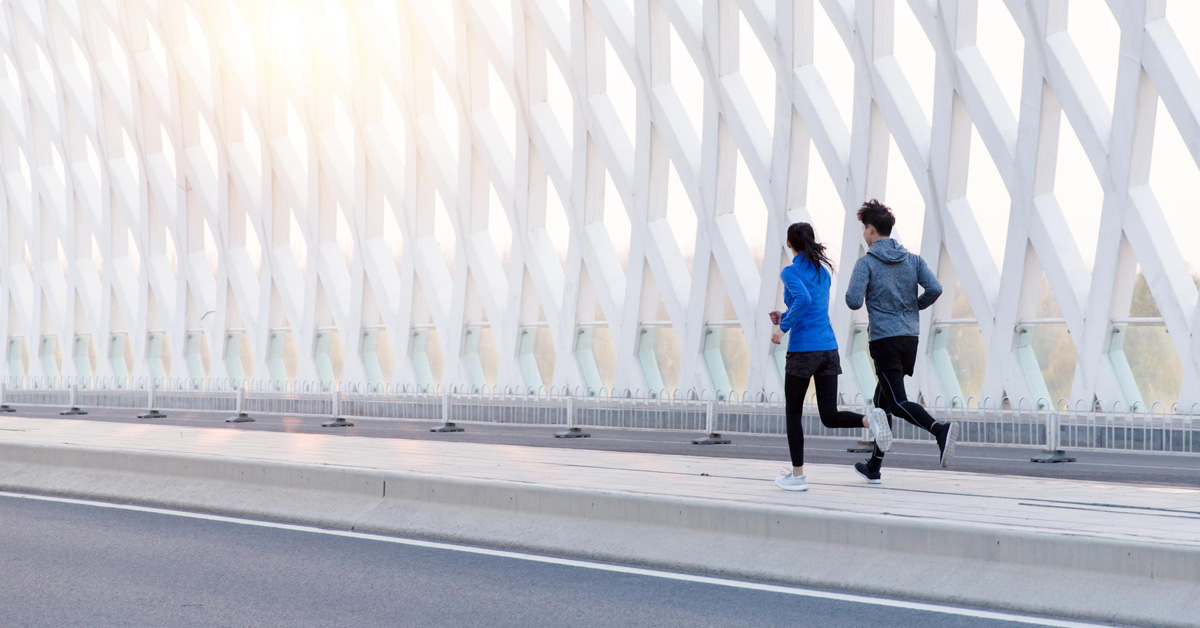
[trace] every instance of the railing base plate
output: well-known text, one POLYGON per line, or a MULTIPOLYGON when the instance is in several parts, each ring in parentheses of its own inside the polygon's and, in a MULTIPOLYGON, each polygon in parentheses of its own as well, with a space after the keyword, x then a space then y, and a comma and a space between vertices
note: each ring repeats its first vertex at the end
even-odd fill
POLYGON ((227 423, 236 423, 255 422, 255 419, 250 417, 245 413, 241 413, 237 415, 226 420, 227 423))
POLYGON ((714 445, 731 444, 731 440, 723 437, 718 433, 713 433, 704 437, 692 440, 692 444, 697 445, 714 445))
POLYGON ((87 411, 84 411, 77 407, 73 407, 66 411, 60 412, 60 415, 64 416, 79 415, 88 415, 87 411))
POLYGON ((555 433, 554 438, 590 438, 591 434, 584 432, 579 428, 575 427, 576 428, 568 428, 567 430, 555 433))
POLYGON ((1061 450, 1053 450, 1051 451, 1046 451, 1038 455, 1031 458, 1031 462, 1040 463, 1067 463, 1076 461, 1075 457, 1068 456, 1061 450))
POLYGON ((166 418, 167 415, 157 410, 151 410, 145 414, 140 415, 136 418, 143 419, 155 419, 166 418))
POLYGON ((351 427, 355 424, 341 417, 339 417, 334 420, 326 423, 322 423, 322 427, 351 427))
POLYGON ((453 421, 431 429, 430 432, 437 433, 450 433, 465 432, 464 428, 457 426, 453 421))

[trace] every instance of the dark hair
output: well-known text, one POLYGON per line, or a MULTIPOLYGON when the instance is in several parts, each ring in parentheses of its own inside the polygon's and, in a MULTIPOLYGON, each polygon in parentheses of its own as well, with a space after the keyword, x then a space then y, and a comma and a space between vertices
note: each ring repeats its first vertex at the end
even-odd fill
POLYGON ((889 237, 895 224, 895 217, 892 212, 892 210, 882 203, 875 199, 871 199, 863 204, 861 208, 858 210, 857 217, 859 221, 866 225, 872 226, 880 236, 889 237))
POLYGON ((810 223, 798 222, 789 226, 787 233, 787 241, 792 250, 808 259, 815 267, 823 265, 832 270, 832 263, 826 252, 826 247, 816 240, 814 230, 810 223))

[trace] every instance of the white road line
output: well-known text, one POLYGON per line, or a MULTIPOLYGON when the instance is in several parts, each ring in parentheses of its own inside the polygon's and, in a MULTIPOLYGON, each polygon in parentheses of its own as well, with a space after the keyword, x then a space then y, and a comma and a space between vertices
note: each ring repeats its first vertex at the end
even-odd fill
POLYGON ((366 540, 418 547, 482 555, 540 563, 742 589, 853 603, 879 606, 1057 628, 1104 628, 1109 625, 1042 618, 1007 613, 851 594, 847 594, 789 586, 767 584, 580 560, 438 542, 322 528, 124 504, 117 504, 77 499, 4 492, 0 490, 0 497, 34 500, 139 512, 251 526, 366 540))

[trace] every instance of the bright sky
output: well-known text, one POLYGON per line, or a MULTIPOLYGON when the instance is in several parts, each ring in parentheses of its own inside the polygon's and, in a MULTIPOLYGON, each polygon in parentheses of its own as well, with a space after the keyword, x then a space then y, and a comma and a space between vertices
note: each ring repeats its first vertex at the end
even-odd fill
MULTIPOLYGON (((1054 192, 1087 266, 1094 264, 1103 198, 1102 186, 1064 114, 1061 120, 1054 192)), ((1200 207, 1193 187, 1199 171, 1165 108, 1159 103, 1150 184, 1174 233, 1194 233, 1200 229, 1200 207)), ((1105 0, 1069 0, 1068 31, 1110 111, 1115 94, 1120 31, 1105 0)), ((1025 44, 1015 21, 1000 0, 979 2, 978 21, 988 27, 979 29, 976 42, 1015 117, 1019 114, 1025 44)), ((1005 250, 1010 196, 977 131, 972 129, 968 167, 967 200, 971 205, 994 260, 1000 265, 1005 250)), ((906 1, 896 1, 894 54, 927 119, 931 121, 935 64, 934 51, 906 1)), ((843 42, 819 2, 814 4, 814 63, 848 127, 853 99, 853 64, 843 42)), ((910 248, 919 248, 924 201, 894 142, 890 142, 885 200, 898 214, 898 236, 910 248)), ((815 148, 809 153, 811 159, 807 205, 824 240, 840 238, 842 205, 825 171, 815 148)), ((763 114, 774 109, 774 90, 752 88, 773 83, 775 79, 772 67, 746 63, 746 58, 766 58, 758 43, 742 41, 740 70, 763 114)), ((1200 64, 1200 38, 1188 35, 1200 24, 1200 2, 1193 0, 1168 0, 1167 15, 1194 64, 1200 64)), ((766 215, 745 211, 738 216, 748 240, 765 229, 766 215)), ((1187 247, 1181 252, 1191 267, 1200 271, 1200 247, 1187 247)), ((738 34, 743 40, 755 36, 744 20, 738 34)), ((680 45, 672 53, 685 52, 680 45)))
MULTIPOLYGON (((1200 231, 1200 211, 1192 185, 1200 172, 1165 108, 1159 103, 1149 183, 1174 234, 1188 234, 1200 231)), ((1054 192, 1085 263, 1094 263, 1103 197, 1099 181, 1065 115, 1061 120, 1054 192)), ((1119 30, 1105 0, 1069 0, 1068 31, 1110 111, 1115 96, 1119 30)), ((1014 20, 1001 0, 981 0, 978 5, 979 28, 976 43, 1014 115, 1018 114, 1022 84, 1024 41, 1014 20)), ((992 258, 1000 265, 1004 255, 1010 197, 974 126, 969 148, 966 198, 983 232, 992 258)), ((932 121, 935 53, 906 0, 896 0, 894 54, 927 121, 932 121)), ((814 2, 814 63, 846 126, 850 126, 854 94, 854 65, 822 2, 814 2)), ((769 53, 739 10, 736 34, 739 45, 738 71, 754 99, 754 110, 773 131, 776 76, 769 53)), ((914 250, 920 249, 925 202, 894 141, 889 139, 886 184, 882 197, 899 215, 898 237, 914 250)), ((841 248, 844 208, 819 154, 810 146, 806 204, 820 235, 837 252, 841 248)), ((705 92, 700 70, 672 26, 667 52, 671 57, 671 82, 683 103, 688 120, 700 135, 705 92)), ((631 140, 635 139, 637 89, 608 41, 604 44, 606 92, 631 140)), ((734 197, 738 205, 734 212, 752 251, 760 258, 767 217, 764 204, 750 201, 760 193, 739 158, 734 197)), ((693 252, 696 219, 690 202, 676 176, 667 195, 667 218, 676 229, 680 249, 689 260, 693 252)), ((1200 1, 1167 0, 1167 16, 1194 65, 1200 65, 1200 39, 1191 34, 1200 23, 1200 1)), ((553 59, 547 57, 550 74, 547 99, 570 142, 573 138, 574 111, 568 84, 553 59)), ((278 0, 270 7, 278 19, 268 33, 272 49, 285 57, 302 43, 297 14, 278 0)), ((489 105, 510 149, 515 149, 515 112, 500 77, 488 69, 489 105)), ((436 72, 433 84, 436 118, 456 154, 459 122, 447 89, 436 72)), ((629 224, 609 183, 603 220, 622 259, 629 248, 629 224)), ((553 194, 546 220, 560 257, 565 253, 566 222, 553 194)), ((503 31, 512 32, 512 17, 509 0, 487 0, 503 31)), ((433 17, 450 32, 456 16, 451 2, 433 2, 433 17)), ((444 217, 434 224, 448 261, 453 259, 454 244, 444 217)), ((1200 247, 1188 246, 1180 251, 1189 265, 1200 271, 1200 247)), ((498 248, 509 249, 512 234, 497 233, 498 248)), ((634 6, 633 0, 623 0, 630 11, 634 6)))

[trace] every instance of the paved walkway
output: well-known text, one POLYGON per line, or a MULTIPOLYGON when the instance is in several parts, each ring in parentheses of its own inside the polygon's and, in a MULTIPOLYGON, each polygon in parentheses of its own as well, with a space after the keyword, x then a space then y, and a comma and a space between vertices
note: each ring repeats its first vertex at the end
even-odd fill
POLYGON ((867 486, 849 466, 808 464, 809 493, 789 493, 778 490, 772 481, 783 465, 755 460, 560 449, 454 442, 451 434, 442 441, 372 438, 86 421, 5 417, 0 418, 0 442, 83 446, 366 468, 462 478, 485 478, 604 491, 718 500, 754 505, 805 508, 919 518, 956 523, 1200 546, 1200 489, 1145 486, 1052 479, 885 468, 884 486, 867 486))

